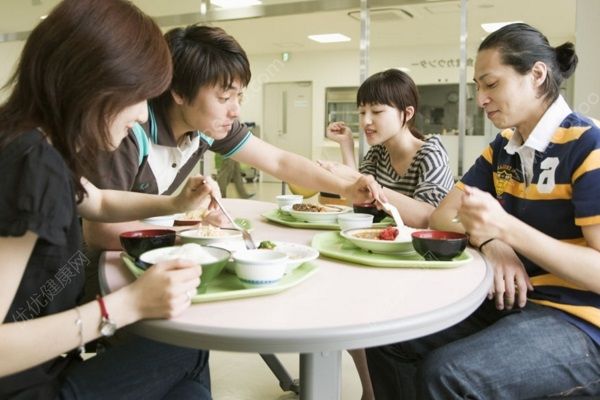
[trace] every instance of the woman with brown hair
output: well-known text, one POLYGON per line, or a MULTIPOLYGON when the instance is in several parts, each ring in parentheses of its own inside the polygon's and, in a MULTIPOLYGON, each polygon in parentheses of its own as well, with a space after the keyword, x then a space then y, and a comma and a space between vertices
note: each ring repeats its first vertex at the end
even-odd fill
POLYGON ((203 398, 210 398, 207 353, 170 346, 135 337, 131 341, 83 362, 79 355, 85 343, 101 336, 109 336, 118 328, 145 318, 165 318, 177 315, 190 305, 190 293, 199 283, 200 269, 186 261, 171 261, 155 265, 136 281, 120 290, 85 304, 79 304, 83 294, 84 268, 88 261, 80 250, 81 234, 78 216, 104 221, 128 220, 193 209, 213 190, 201 177, 190 178, 181 194, 176 196, 157 196, 99 190, 84 178, 93 166, 97 152, 116 148, 134 123, 147 119, 146 99, 158 95, 168 87, 172 75, 169 50, 157 25, 129 2, 121 0, 64 0, 31 33, 9 85, 13 91, 0 107, 0 167, 3 177, 0 189, 0 360, 0 398, 203 398))

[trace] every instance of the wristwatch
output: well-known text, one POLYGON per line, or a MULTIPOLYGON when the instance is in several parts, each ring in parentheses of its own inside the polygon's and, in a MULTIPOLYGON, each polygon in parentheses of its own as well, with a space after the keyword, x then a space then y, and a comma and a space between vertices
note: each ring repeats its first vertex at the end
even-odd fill
POLYGON ((102 336, 109 337, 113 335, 117 329, 116 323, 110 319, 109 315, 106 308, 103 297, 97 295, 96 299, 99 304, 101 312, 101 320, 99 329, 102 336))

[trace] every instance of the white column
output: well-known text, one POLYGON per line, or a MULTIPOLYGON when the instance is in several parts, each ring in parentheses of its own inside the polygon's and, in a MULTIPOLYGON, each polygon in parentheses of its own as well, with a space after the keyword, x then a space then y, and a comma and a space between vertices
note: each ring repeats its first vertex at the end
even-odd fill
POLYGON ((576 5, 575 47, 579 58, 579 63, 574 75, 574 89, 573 104, 574 110, 600 120, 600 52, 598 52, 598 38, 600 35, 600 26, 597 21, 600 16, 600 1, 596 0, 577 0, 576 5))

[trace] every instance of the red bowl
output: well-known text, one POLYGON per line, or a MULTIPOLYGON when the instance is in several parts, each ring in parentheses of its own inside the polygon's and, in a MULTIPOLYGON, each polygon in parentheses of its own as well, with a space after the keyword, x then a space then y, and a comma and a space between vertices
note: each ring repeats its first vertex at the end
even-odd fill
POLYGON ((124 232, 119 235, 121 245, 128 254, 137 259, 141 254, 149 250, 162 247, 173 246, 176 238, 176 231, 169 229, 147 229, 143 230, 139 230, 124 232))
POLYGON ((449 261, 461 254, 464 250, 468 242, 467 236, 461 233, 446 231, 428 230, 424 230, 411 233, 413 246, 417 252, 427 260, 436 261, 449 261))

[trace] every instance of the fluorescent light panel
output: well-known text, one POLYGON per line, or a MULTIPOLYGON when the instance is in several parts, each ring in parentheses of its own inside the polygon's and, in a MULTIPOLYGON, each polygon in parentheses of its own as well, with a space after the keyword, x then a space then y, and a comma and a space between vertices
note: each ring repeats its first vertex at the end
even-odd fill
POLYGON ((224 9, 233 8, 239 8, 258 5, 262 4, 262 0, 211 0, 210 4, 224 9))
POLYGON ((507 25, 514 23, 520 23, 524 21, 509 21, 507 22, 502 22, 486 23, 482 23, 481 26, 485 32, 490 33, 491 33, 507 25))
POLYGON ((311 40, 321 43, 325 43, 346 42, 351 41, 351 38, 340 33, 333 33, 331 34, 324 34, 310 35, 307 37, 311 40))

